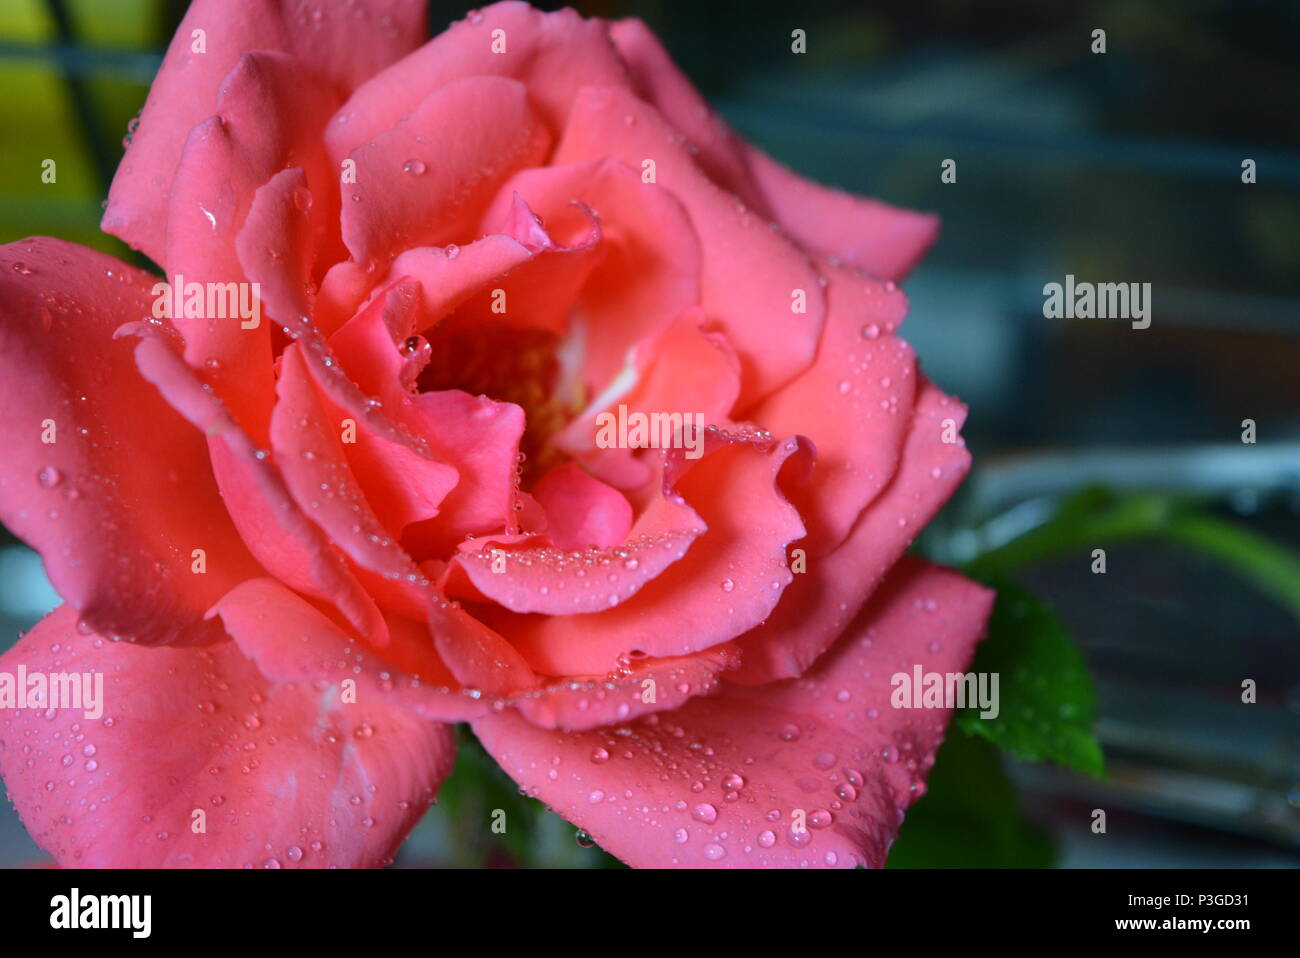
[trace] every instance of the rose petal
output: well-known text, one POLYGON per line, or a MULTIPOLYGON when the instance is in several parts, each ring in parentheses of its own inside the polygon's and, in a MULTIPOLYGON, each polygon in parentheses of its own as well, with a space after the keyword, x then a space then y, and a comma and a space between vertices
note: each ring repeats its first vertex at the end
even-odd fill
POLYGON ((719 688, 719 674, 737 664, 739 656, 734 644, 728 643, 691 656, 673 658, 629 660, 618 672, 602 677, 574 677, 557 684, 544 686, 509 703, 534 726, 579 730, 625 722, 643 715, 673 711, 695 696, 712 694, 719 688))
MULTIPOLYGON (((185 284, 223 284, 220 288, 240 293, 239 307, 246 307, 248 288, 228 285, 275 280, 284 270, 265 268, 274 244, 307 275, 319 250, 325 257, 339 250, 335 177, 317 137, 336 99, 309 82, 304 89, 302 72, 292 57, 276 53, 247 53, 222 81, 214 115, 191 130, 178 159, 167 210, 166 261, 169 281, 183 276, 185 284), (254 220, 254 229, 278 229, 245 242, 245 252, 254 255, 265 276, 246 276, 238 247, 259 191, 286 166, 303 170, 303 182, 292 187, 308 190, 320 200, 296 223, 297 206, 288 203, 289 216, 274 217, 275 203, 254 220)), ((272 373, 269 328, 263 316, 235 316, 215 303, 193 317, 174 305, 171 319, 186 339, 186 360, 202 371, 255 442, 264 442, 272 373)), ((285 286, 291 297, 300 294, 301 284, 278 282, 267 288, 268 304, 283 323, 296 317, 297 311, 287 316, 285 286)))
MULTIPOLYGON (((380 0, 356 11, 324 6, 306 23, 307 11, 282 0, 198 0, 191 4, 172 41, 151 89, 131 144, 113 182, 101 228, 145 252, 155 262, 164 263, 168 194, 189 131, 213 112, 219 85, 247 50, 280 51, 293 55, 299 63, 299 103, 321 85, 315 77, 303 77, 309 71, 317 71, 345 93, 419 44, 424 37, 425 5, 421 0, 380 0)), ((265 114, 263 123, 294 115, 287 109, 279 114, 265 114)))
MULTIPOLYGON (((623 366, 632 344, 658 334, 681 312, 698 304, 700 297, 700 252, 698 240, 684 209, 666 188, 642 182, 636 170, 604 157, 588 162, 525 170, 505 184, 483 222, 491 225, 503 220, 516 192, 542 217, 551 233, 566 214, 571 215, 575 203, 598 213, 600 228, 600 261, 586 271, 577 297, 583 321, 583 375, 590 388, 603 391, 623 366)), ((563 302, 563 318, 567 321, 574 305, 572 296, 563 302)), ((516 313, 516 296, 510 296, 510 314, 516 313)))
POLYGON ((402 116, 409 114, 428 92, 465 77, 500 76, 522 81, 551 132, 561 130, 576 88, 584 84, 625 84, 625 68, 609 39, 605 22, 584 19, 570 8, 546 14, 523 2, 503 2, 490 5, 455 23, 416 52, 396 62, 354 92, 325 133, 333 156, 339 161, 360 144, 395 126, 402 116))
MULTIPOLYGON (((541 613, 555 617, 598 613, 628 601, 672 564, 682 559, 692 544, 707 531, 702 518, 675 494, 655 498, 617 547, 571 551, 550 547, 549 526, 546 547, 538 548, 525 541, 522 548, 504 548, 495 539, 483 540, 481 549, 456 556, 451 567, 465 573, 479 593, 516 613, 541 613)), ((522 641, 519 628, 503 625, 504 631, 527 657, 532 646, 522 641)), ((566 669, 553 671, 543 666, 550 674, 589 674, 593 669, 566 669)), ((529 626, 544 630, 546 619, 529 619, 529 626)), ((448 584, 449 590, 457 587, 454 574, 448 584)), ((612 659, 602 663, 613 668, 612 659)))
POLYGON ((655 110, 624 89, 584 87, 578 95, 552 162, 561 165, 609 155, 636 169, 645 169, 644 160, 654 160, 656 180, 684 205, 701 245, 701 308, 718 321, 742 361, 741 409, 790 381, 812 362, 824 318, 824 297, 815 271, 797 248, 702 173, 672 127, 655 110), (783 345, 778 351, 767 347, 775 340, 783 345))
POLYGON ((492 699, 500 700, 527 692, 537 687, 538 679, 522 656, 497 633, 454 603, 433 600, 428 609, 429 626, 438 654, 458 681, 467 688, 477 690, 492 699))
POLYGON ((339 552, 295 504, 279 473, 231 418, 218 398, 208 391, 194 373, 151 327, 136 324, 117 333, 141 336, 135 350, 136 364, 144 378, 155 385, 172 408, 209 437, 208 450, 227 511, 244 540, 264 567, 282 581, 314 597, 330 601, 371 642, 382 647, 387 641, 387 629, 377 607, 353 576, 339 552))
POLYGON ((331 335, 358 312, 367 298, 382 295, 382 291, 405 278, 417 279, 422 290, 424 319, 418 329, 426 329, 442 319, 483 288, 490 281, 506 276, 541 252, 554 246, 535 242, 539 227, 531 216, 522 220, 518 215, 500 218, 495 224, 505 227, 506 232, 485 236, 462 247, 454 243, 443 247, 415 247, 401 252, 378 283, 373 264, 362 265, 349 260, 338 263, 328 271, 322 283, 314 318, 323 335, 331 335))
POLYGON ((894 207, 879 201, 821 187, 794 174, 762 152, 742 142, 723 119, 714 114, 659 41, 640 20, 628 19, 611 24, 611 35, 630 71, 635 90, 643 99, 655 106, 697 151, 696 161, 720 187, 738 195, 746 204, 773 217, 805 247, 859 267, 883 279, 901 280, 937 238, 939 223, 937 216, 894 207))
POLYGON ((513 193, 511 206, 503 214, 493 209, 484 218, 486 232, 511 235, 525 243, 532 256, 467 299, 453 319, 477 326, 484 318, 516 328, 541 330, 558 334, 566 333, 578 293, 604 253, 600 223, 589 209, 578 203, 562 209, 564 241, 558 241, 550 233, 560 216, 552 216, 545 229, 519 193, 513 193))
POLYGON ((569 733, 538 728, 510 711, 477 719, 472 725, 482 744, 522 787, 589 834, 604 849, 637 867, 882 867, 905 810, 924 792, 924 781, 951 714, 951 709, 891 709, 891 674, 920 665, 926 672, 956 672, 967 668, 991 605, 993 594, 954 573, 913 560, 904 560, 855 628, 803 679, 751 691, 728 686, 718 695, 695 698, 676 711, 612 728, 569 733), (808 825, 801 833, 793 828, 799 811, 808 825))
POLYGON ((729 640, 761 623, 772 611, 792 577, 787 564, 786 545, 804 535, 802 522, 776 486, 778 477, 791 456, 806 460, 808 451, 792 439, 767 450, 748 443, 725 444, 694 462, 676 484, 676 492, 700 515, 709 530, 685 554, 644 585, 635 596, 606 611, 576 616, 517 616, 484 612, 486 618, 507 636, 537 670, 552 675, 599 674, 614 667, 620 657, 635 651, 654 657, 671 657, 698 652, 729 640))
POLYGON ((279 683, 299 683, 316 691, 339 690, 346 681, 354 683, 347 690, 357 704, 379 703, 427 719, 458 721, 486 713, 487 705, 461 690, 437 655, 425 622, 397 625, 390 630, 394 640, 382 653, 382 658, 352 640, 316 608, 275 580, 263 578, 246 581, 222 598, 209 613, 219 616, 226 630, 266 679, 279 683))
POLYGON ((349 157, 355 162, 356 183, 343 186, 342 227, 344 241, 357 264, 386 263, 402 249, 478 238, 470 233, 500 185, 517 169, 540 162, 550 145, 550 135, 530 108, 528 92, 518 81, 497 77, 470 77, 434 90, 403 121, 354 150, 349 157), (490 173, 483 159, 491 156, 490 173))
POLYGON ((285 168, 300 168, 312 198, 308 218, 310 222, 306 246, 323 263, 331 263, 346 256, 339 230, 339 170, 326 153, 320 132, 340 102, 338 95, 324 83, 312 83, 313 75, 304 73, 301 63, 289 55, 260 51, 245 53, 220 85, 216 112, 236 145, 241 164, 231 171, 233 179, 247 178, 251 184, 259 187, 285 168))
POLYGON ((54 587, 92 626, 146 643, 188 642, 212 637, 202 613, 222 592, 259 570, 227 517, 207 460, 202 436, 175 414, 136 370, 130 345, 112 341, 116 327, 151 314, 155 278, 104 254, 57 240, 38 238, 0 247, 0 395, 4 401, 7 444, 0 470, 0 520, 41 553, 54 587), (201 549, 204 572, 194 571, 201 549))
POLYGON ((525 424, 521 407, 456 390, 443 390, 416 394, 409 391, 405 360, 395 347, 395 338, 405 339, 412 332, 410 311, 400 303, 405 291, 400 286, 390 289, 331 338, 342 364, 357 376, 364 390, 379 399, 386 414, 412 434, 423 439, 434 461, 452 467, 460 479, 439 503, 439 514, 434 518, 407 526, 402 539, 416 557, 443 556, 467 536, 487 534, 503 529, 511 515, 519 447, 525 424), (396 338, 388 322, 401 325, 396 338))
POLYGON ((741 667, 725 677, 731 682, 754 686, 803 674, 841 633, 924 526, 951 495, 969 470, 970 456, 957 432, 965 418, 965 407, 922 378, 912 422, 898 468, 888 487, 868 506, 842 545, 822 558, 810 557, 809 572, 797 576, 771 617, 738 641, 743 651, 741 667), (955 442, 943 442, 950 427, 955 442))
POLYGON ((741 197, 747 205, 762 209, 762 202, 748 172, 743 144, 723 119, 716 114, 673 60, 660 41, 640 19, 631 18, 610 23, 610 34, 631 75, 634 90, 642 99, 654 106, 697 150, 696 161, 715 183, 741 197))
POLYGON ((551 470, 541 478, 531 492, 547 513, 547 536, 559 549, 572 550, 594 547, 598 549, 609 548, 623 541, 632 527, 633 515, 631 505, 621 493, 589 475, 574 463, 567 463, 551 470))
POLYGON ((81 709, 6 709, 0 712, 0 768, 9 794, 32 837, 63 865, 82 867, 351 867, 384 865, 428 805, 455 758, 450 726, 423 719, 375 694, 345 705, 336 686, 323 693, 305 683, 282 683, 268 678, 229 640, 200 648, 143 648, 76 633, 74 612, 65 605, 46 618, 0 660, 3 671, 98 673, 103 682, 103 717, 88 718, 81 709))
POLYGON ((341 423, 327 411, 315 388, 298 345, 293 343, 283 352, 277 390, 278 399, 271 421, 271 438, 277 466, 301 511, 308 516, 357 564, 388 579, 424 580, 414 563, 379 520, 351 470, 343 452, 341 423))
POLYGON ((699 309, 687 309, 657 336, 637 343, 630 352, 626 368, 606 391, 598 396, 550 442, 584 464, 598 477, 619 485, 621 470, 615 454, 634 455, 634 450, 603 449, 598 441, 603 422, 634 421, 633 416, 678 416, 685 440, 692 437, 687 431, 697 424, 710 425, 727 422, 740 391, 740 364, 734 350, 723 334, 705 328, 706 318, 699 309))
POLYGON ((750 170, 767 207, 772 210, 778 222, 805 246, 828 258, 838 259, 886 280, 901 280, 936 241, 941 223, 936 215, 899 208, 877 200, 827 188, 803 178, 755 148, 745 146, 750 170))
POLYGON ((916 362, 911 346, 892 334, 906 314, 907 298, 894 286, 863 277, 850 270, 822 264, 828 279, 828 319, 814 364, 795 381, 762 403, 752 418, 779 436, 800 432, 810 437, 817 449, 817 465, 809 483, 786 490, 808 527, 807 554, 814 558, 824 555, 842 542, 862 512, 893 477, 910 427, 917 385, 916 362))
POLYGON ((238 145, 219 117, 213 117, 196 127, 185 143, 176 189, 172 192, 167 235, 167 282, 182 286, 172 290, 172 308, 168 317, 185 339, 185 359, 191 366, 200 369, 240 425, 259 443, 264 441, 273 380, 269 325, 261 316, 244 319, 239 312, 251 291, 236 285, 246 282, 234 245, 259 182, 242 165, 238 145), (217 288, 235 293, 226 297, 214 316, 206 307, 206 292, 217 288), (183 314, 192 290, 205 294, 200 316, 187 317, 183 314))
POLYGON ((311 312, 309 293, 315 249, 311 241, 306 212, 314 201, 301 168, 291 167, 279 172, 256 190, 245 221, 236 239, 236 251, 244 274, 250 282, 257 284, 262 310, 270 319, 283 325, 295 323, 299 317, 311 312))
POLYGON ((403 278, 410 278, 418 282, 422 296, 422 325, 414 332, 422 332, 448 315, 473 296, 478 295, 490 282, 508 274, 534 257, 535 253, 513 237, 499 234, 487 236, 463 247, 419 247, 404 251, 395 260, 384 281, 384 285, 403 278))

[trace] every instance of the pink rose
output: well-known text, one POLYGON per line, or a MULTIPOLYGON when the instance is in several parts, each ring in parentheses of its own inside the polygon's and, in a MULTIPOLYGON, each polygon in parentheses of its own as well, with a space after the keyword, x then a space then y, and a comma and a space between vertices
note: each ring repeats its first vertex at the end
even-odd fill
POLYGON ((988 591, 903 552, 965 474, 970 458, 956 434, 965 409, 923 378, 898 330, 907 302, 894 284, 935 238, 936 219, 809 184, 740 140, 711 112, 646 27, 500 2, 423 44, 423 9, 413 0, 326 5, 310 17, 277 0, 197 0, 174 38, 113 186, 103 225, 162 266, 167 282, 88 249, 45 237, 8 244, 0 254, 6 454, 0 464, 0 519, 41 553, 63 604, 2 658, 0 672, 103 674, 103 714, 38 702, 0 710, 0 772, 32 836, 62 864, 126 866, 385 864, 431 801, 454 760, 451 722, 466 721, 509 775, 624 861, 637 866, 879 866, 924 781, 950 713, 890 708, 891 673, 965 670, 991 605, 988 591), (656 437, 625 430, 677 412, 656 437))

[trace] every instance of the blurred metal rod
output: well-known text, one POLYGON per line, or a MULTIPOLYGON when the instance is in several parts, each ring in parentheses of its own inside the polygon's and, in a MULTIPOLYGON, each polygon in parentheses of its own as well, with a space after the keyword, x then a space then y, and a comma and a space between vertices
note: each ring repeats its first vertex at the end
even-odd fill
POLYGON ((1063 495, 1093 484, 1126 491, 1153 490, 1210 495, 1270 494, 1285 493, 1300 495, 1300 441, 1251 444, 1232 443, 1148 448, 1118 447, 1019 455, 1012 458, 984 458, 970 481, 970 506, 976 515, 992 514, 1022 502, 1044 496, 1063 495))

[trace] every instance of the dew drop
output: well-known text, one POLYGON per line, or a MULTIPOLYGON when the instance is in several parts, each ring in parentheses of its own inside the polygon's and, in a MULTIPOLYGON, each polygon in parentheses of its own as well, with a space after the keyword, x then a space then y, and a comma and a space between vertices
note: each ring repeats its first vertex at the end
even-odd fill
POLYGON ((715 807, 708 803, 701 803, 694 806, 691 812, 691 817, 698 821, 709 825, 717 820, 717 811, 715 807))

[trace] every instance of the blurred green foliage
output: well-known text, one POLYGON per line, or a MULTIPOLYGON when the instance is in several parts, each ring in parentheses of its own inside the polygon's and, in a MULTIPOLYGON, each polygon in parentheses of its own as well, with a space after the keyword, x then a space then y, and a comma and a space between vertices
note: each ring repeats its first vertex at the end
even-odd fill
POLYGON ((1049 835, 1022 817, 1014 786, 1005 775, 997 749, 986 741, 953 731, 940 749, 930 776, 926 794, 910 809, 888 858, 888 868, 954 867, 977 868, 1019 867, 1024 868, 1051 866, 1056 853, 1049 835))
POLYGON ((0 124, 4 145, 0 158, 0 242, 9 242, 30 235, 53 235, 125 256, 126 246, 99 231, 98 222, 107 193, 108 178, 121 155, 123 134, 142 105, 158 59, 150 50, 160 50, 166 40, 165 0, 65 0, 61 5, 35 0, 0 0, 0 86, 6 94, 0 102, 0 124), (47 158, 56 161, 56 182, 42 183, 42 164, 47 158), (67 13, 63 26, 55 17, 56 8, 67 13))
POLYGON ((1132 540, 1165 540, 1201 552, 1250 583, 1300 619, 1300 557, 1272 539, 1256 534, 1241 524, 1220 518, 1207 509, 1205 502, 1193 496, 1153 492, 1122 494, 1094 486, 1066 498, 1048 519, 1022 535, 979 556, 968 564, 966 571, 978 579, 989 581, 1027 564, 1072 551, 1082 552, 1132 540))

